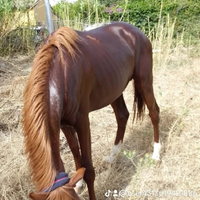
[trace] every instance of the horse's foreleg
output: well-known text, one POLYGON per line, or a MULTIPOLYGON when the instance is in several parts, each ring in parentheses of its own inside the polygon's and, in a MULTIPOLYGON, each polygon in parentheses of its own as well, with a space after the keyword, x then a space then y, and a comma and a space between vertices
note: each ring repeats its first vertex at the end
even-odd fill
POLYGON ((113 149, 112 149, 111 153, 105 160, 106 162, 111 163, 112 163, 116 156, 120 153, 123 140, 126 127, 127 122, 129 117, 129 113, 126 106, 123 96, 123 93, 119 98, 114 101, 111 105, 115 113, 116 118, 118 126, 117 133, 113 149))
POLYGON ((76 125, 76 128, 75 126, 78 135, 80 147, 81 149, 81 155, 82 159, 81 164, 82 167, 86 168, 85 174, 84 175, 84 179, 87 185, 89 194, 90 200, 96 200, 94 189, 95 172, 92 164, 91 149, 91 139, 89 123, 89 119, 88 114, 79 114, 76 125))
MULTIPOLYGON (((64 126, 63 125, 62 130, 67 140, 69 146, 73 155, 75 163, 76 168, 76 172, 80 167, 81 169, 81 157, 80 153, 79 146, 75 131, 73 127, 70 127, 64 126)), ((76 183, 76 184, 75 190, 78 194, 82 188, 83 183, 82 179, 80 180, 76 183)))
POLYGON ((69 146, 72 152, 74 158, 76 169, 77 171, 81 166, 81 157, 79 149, 78 141, 76 135, 76 134, 73 128, 71 127, 69 127, 65 126, 61 128, 67 140, 69 146))

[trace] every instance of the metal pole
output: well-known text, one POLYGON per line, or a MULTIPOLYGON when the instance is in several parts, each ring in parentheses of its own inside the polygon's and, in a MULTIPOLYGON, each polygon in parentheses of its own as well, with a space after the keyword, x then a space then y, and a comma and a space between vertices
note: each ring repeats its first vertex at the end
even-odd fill
POLYGON ((53 26, 51 14, 51 10, 49 2, 49 0, 44 0, 45 4, 46 15, 47 21, 47 26, 49 34, 51 34, 53 31, 53 26))

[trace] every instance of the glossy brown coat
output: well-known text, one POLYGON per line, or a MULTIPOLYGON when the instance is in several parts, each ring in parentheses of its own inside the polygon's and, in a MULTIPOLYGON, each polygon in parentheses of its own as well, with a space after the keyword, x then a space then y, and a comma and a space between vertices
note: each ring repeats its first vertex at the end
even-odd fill
MULTIPOLYGON (((74 157, 76 168, 77 170, 82 167, 86 168, 84 179, 87 183, 90 200, 95 200, 94 184, 95 174, 92 162, 91 153, 91 138, 88 113, 92 111, 96 110, 111 104, 114 110, 118 124, 118 128, 115 143, 116 144, 123 140, 125 129, 129 114, 124 101, 122 92, 126 87, 130 80, 134 80, 135 97, 133 101, 135 116, 140 118, 144 112, 145 104, 147 105, 154 129, 154 140, 157 144, 159 140, 159 108, 154 97, 153 91, 152 62, 152 49, 151 44, 147 37, 137 28, 127 23, 117 22, 86 32, 74 31, 68 28, 61 28, 54 33, 49 37, 44 45, 36 56, 31 74, 24 95, 24 130, 26 151, 29 156, 29 160, 34 182, 39 192, 52 185, 56 175, 59 172, 64 171, 59 149, 59 133, 61 128, 64 133, 74 157)), ((55 198, 53 195, 49 194, 49 199, 70 199, 67 194, 60 192, 60 196, 55 198)))

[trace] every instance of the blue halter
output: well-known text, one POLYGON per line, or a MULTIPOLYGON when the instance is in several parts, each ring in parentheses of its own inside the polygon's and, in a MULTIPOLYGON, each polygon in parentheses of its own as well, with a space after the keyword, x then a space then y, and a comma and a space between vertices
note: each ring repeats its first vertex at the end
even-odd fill
POLYGON ((69 178, 67 173, 63 172, 61 172, 58 174, 57 175, 54 182, 53 186, 48 188, 42 191, 44 192, 42 193, 46 192, 50 192, 58 188, 59 187, 63 186, 64 185, 70 181, 70 178, 69 178))

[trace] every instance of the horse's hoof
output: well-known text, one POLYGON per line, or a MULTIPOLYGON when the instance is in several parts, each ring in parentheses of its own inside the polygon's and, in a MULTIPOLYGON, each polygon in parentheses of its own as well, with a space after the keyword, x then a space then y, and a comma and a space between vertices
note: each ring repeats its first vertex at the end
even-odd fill
POLYGON ((159 161, 156 161, 156 167, 159 168, 161 164, 161 160, 157 160, 159 161))
POLYGON ((155 161, 160 161, 160 155, 158 154, 153 154, 152 157, 152 159, 157 160, 155 161))

